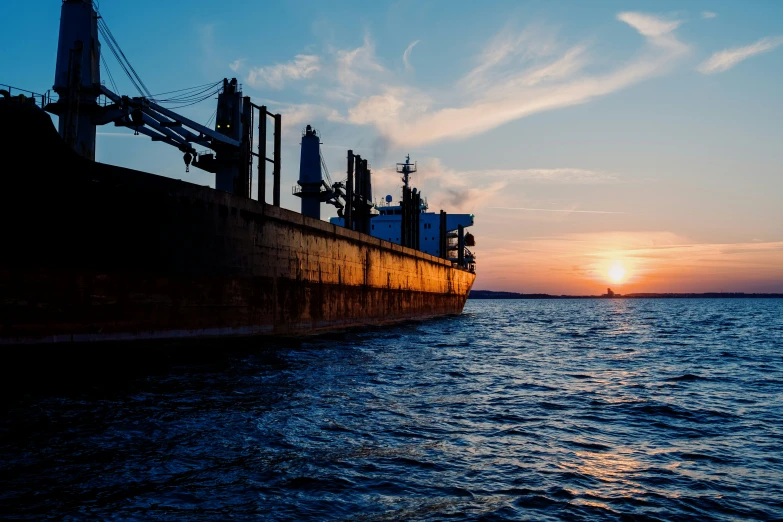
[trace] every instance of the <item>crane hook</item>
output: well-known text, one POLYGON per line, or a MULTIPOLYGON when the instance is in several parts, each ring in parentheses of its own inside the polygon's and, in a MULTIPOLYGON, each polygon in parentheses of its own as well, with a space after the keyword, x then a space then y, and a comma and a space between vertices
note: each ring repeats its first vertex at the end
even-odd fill
POLYGON ((183 159, 186 165, 186 171, 184 172, 189 172, 189 167, 193 159, 193 157, 190 152, 186 152, 183 157, 183 159))

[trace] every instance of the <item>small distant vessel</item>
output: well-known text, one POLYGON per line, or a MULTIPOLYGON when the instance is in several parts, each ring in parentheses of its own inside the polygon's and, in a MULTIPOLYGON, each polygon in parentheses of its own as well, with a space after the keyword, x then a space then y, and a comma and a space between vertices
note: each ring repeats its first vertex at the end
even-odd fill
POLYGON ((426 200, 407 183, 416 166, 407 161, 399 166, 404 179, 401 205, 374 205, 368 161, 348 150, 346 181, 329 184, 317 131, 309 126, 303 131, 299 181, 293 193, 302 199, 302 214, 280 208, 280 158, 281 116, 251 102, 235 79, 219 81, 196 94, 174 95, 177 102, 218 97, 214 126, 199 124, 166 107, 164 101, 147 93, 137 97, 122 96, 100 81, 100 33, 120 61, 124 54, 90 0, 63 0, 54 90, 58 95, 18 95, 10 88, 0 89, 0 149, 4 187, 0 194, 0 218, 5 252, 0 258, 0 345, 312 333, 351 326, 380 324, 460 313, 475 279, 475 255, 467 248, 475 243, 465 229, 473 224, 473 215, 428 214, 426 200), (126 128, 181 150, 185 163, 215 174, 215 189, 95 161, 96 128, 108 124, 126 128), (320 204, 335 204, 339 217, 331 223, 320 221, 320 204), (273 204, 266 204, 266 163, 273 164, 273 204), (271 159, 266 152, 267 119, 274 120, 274 151, 271 159), (252 198, 254 163, 258 173, 257 199, 252 198), (58 115, 58 132, 45 111, 58 115))

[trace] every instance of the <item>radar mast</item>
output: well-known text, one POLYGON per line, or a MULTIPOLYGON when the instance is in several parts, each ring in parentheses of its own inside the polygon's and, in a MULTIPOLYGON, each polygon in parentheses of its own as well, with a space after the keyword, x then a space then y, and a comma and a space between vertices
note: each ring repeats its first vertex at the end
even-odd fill
POLYGON ((398 173, 402 174, 401 180, 403 181, 405 188, 410 188, 410 174, 417 171, 417 167, 416 163, 410 163, 410 156, 409 153, 406 157, 406 163, 396 163, 398 173))

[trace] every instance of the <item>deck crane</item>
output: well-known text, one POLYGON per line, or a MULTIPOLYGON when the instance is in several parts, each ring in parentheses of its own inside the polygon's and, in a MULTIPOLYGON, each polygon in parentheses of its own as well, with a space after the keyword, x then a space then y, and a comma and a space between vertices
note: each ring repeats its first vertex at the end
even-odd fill
POLYGON ((64 141, 77 153, 90 160, 95 160, 96 128, 100 125, 112 124, 130 128, 151 138, 175 147, 183 152, 186 166, 192 165, 215 174, 215 189, 251 197, 251 188, 253 157, 258 159, 259 200, 264 201, 266 161, 273 163, 274 190, 273 203, 280 206, 280 156, 281 116, 267 111, 265 106, 254 105, 241 91, 236 79, 226 80, 206 97, 218 94, 215 128, 209 128, 164 107, 151 96, 128 62, 120 64, 140 91, 140 97, 123 96, 101 84, 100 73, 101 48, 99 33, 109 36, 107 43, 119 61, 124 56, 100 16, 92 0, 63 0, 61 16, 54 90, 59 96, 58 100, 44 106, 47 111, 59 116, 59 132, 64 141), (274 151, 272 159, 266 157, 266 137, 267 117, 274 119, 274 151), (252 150, 255 111, 258 110, 258 152, 252 150), (198 154, 195 145, 211 149, 210 153, 198 154), (99 104, 101 94, 110 102, 99 104))

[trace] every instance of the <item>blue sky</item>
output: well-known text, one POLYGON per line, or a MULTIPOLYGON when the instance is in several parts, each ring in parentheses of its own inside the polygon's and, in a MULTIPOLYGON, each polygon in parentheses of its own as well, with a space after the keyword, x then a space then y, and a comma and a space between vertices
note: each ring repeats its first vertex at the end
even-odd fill
MULTIPOLYGON (((458 2, 454 1, 223 3, 201 1, 123 2, 102 1, 101 13, 153 94, 237 76, 247 94, 284 115, 283 205, 297 210, 299 201, 289 195, 298 173, 298 136, 308 122, 322 132, 325 157, 335 180, 343 170, 348 147, 371 160, 377 197, 400 190, 392 167, 408 153, 420 163, 417 183, 428 197, 433 210, 475 212, 479 276, 476 287, 559 293, 596 292, 607 285, 606 268, 620 261, 628 271, 626 280, 613 284, 623 291, 783 291, 783 98, 783 2, 458 2)), ((60 1, 5 3, 0 24, 0 82, 39 91, 52 87, 60 1)), ((212 185, 212 177, 193 168, 187 175, 179 152, 109 125, 100 129, 98 160, 212 185)), ((108 63, 124 94, 136 94, 109 55, 108 63)), ((215 105, 206 103, 188 110, 187 115, 206 122, 215 105)))

